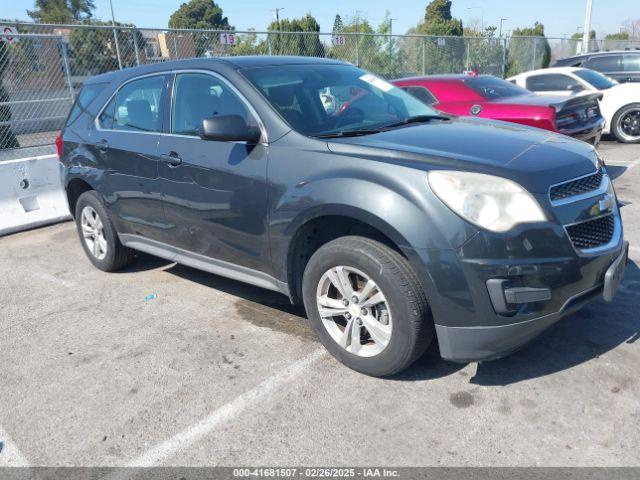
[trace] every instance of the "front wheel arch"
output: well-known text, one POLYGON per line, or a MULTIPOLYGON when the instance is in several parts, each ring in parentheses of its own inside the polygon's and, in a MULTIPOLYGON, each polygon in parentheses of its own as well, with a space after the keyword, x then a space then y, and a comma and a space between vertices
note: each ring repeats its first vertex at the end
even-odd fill
POLYGON ((630 111, 637 110, 640 114, 640 103, 635 102, 623 106, 616 111, 612 118, 610 129, 611 133, 615 136, 617 140, 623 143, 640 143, 640 133, 636 136, 630 136, 621 131, 620 123, 624 115, 630 111))

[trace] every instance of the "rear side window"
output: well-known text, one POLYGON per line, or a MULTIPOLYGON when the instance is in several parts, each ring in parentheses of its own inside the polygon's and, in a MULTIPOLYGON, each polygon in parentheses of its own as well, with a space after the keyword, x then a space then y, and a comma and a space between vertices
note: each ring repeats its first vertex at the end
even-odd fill
POLYGON ((623 59, 623 66, 625 72, 640 72, 640 55, 625 55, 623 59))
POLYGON ((526 80, 526 88, 534 92, 547 91, 578 90, 577 89, 581 88, 581 84, 576 80, 566 75, 558 74, 547 74, 543 75, 539 75, 528 77, 526 80))
POLYGON ((102 112, 98 120, 101 127, 105 129, 140 132, 160 132, 160 109, 164 80, 164 76, 152 76, 130 82, 121 87, 116 94, 102 112))
POLYGON ((175 82, 171 128, 171 133, 184 135, 197 136, 204 119, 217 116, 240 115, 248 125, 256 125, 243 102, 238 97, 223 81, 209 74, 186 73, 177 75, 175 82))
POLYGON ((94 84, 86 85, 82 88, 75 101, 68 118, 67 124, 72 124, 83 113, 87 111, 87 108, 96 97, 99 92, 105 87, 106 83, 100 83, 98 84, 94 84))
POLYGON ((584 67, 598 71, 605 72, 614 72, 622 70, 622 55, 603 55, 601 56, 593 57, 584 63, 584 67))
POLYGON ((432 105, 437 103, 437 99, 433 95, 426 87, 422 86, 403 86, 402 89, 410 94, 419 100, 428 105, 432 105))

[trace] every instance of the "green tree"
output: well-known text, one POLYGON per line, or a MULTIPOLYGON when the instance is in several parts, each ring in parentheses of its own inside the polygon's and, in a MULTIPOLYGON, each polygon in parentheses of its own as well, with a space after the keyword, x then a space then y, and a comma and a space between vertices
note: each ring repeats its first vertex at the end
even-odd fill
POLYGON ((624 31, 625 32, 621 32, 612 34, 608 34, 605 36, 605 40, 629 40, 630 36, 628 32, 624 31))
POLYGON ((169 28, 190 29, 234 30, 234 27, 229 24, 228 18, 224 16, 222 8, 212 0, 191 0, 187 3, 184 3, 170 16, 168 24, 169 28))
POLYGON ((60 24, 69 23, 73 23, 91 18, 94 7, 95 9, 94 0, 35 0, 34 10, 28 10, 27 13, 35 22, 42 23, 56 23, 60 24))
POLYGON ((310 32, 307 34, 302 35, 279 33, 270 34, 271 52, 276 55, 294 55, 324 57, 326 52, 324 46, 320 40, 318 33, 320 30, 320 26, 314 17, 309 13, 302 18, 293 20, 285 19, 272 22, 268 27, 268 32, 310 32))
MULTIPOLYGON (((8 93, 3 86, 3 81, 5 73, 9 65, 9 53, 8 51, 10 47, 7 42, 0 42, 0 122, 9 122, 11 119, 11 111, 10 106, 5 103, 11 101, 8 93)), ((11 130, 11 125, 2 124, 0 127, 0 150, 15 148, 19 148, 19 143, 16 137, 11 130)))
POLYGON ((490 26, 482 30, 465 29, 466 44, 465 61, 465 70, 476 70, 481 73, 489 74, 499 76, 503 75, 504 46, 503 39, 496 37, 496 26, 490 26))
POLYGON ((421 56, 423 60, 415 63, 423 63, 425 72, 430 73, 459 73, 464 69, 465 42, 462 36, 464 31, 462 21, 453 17, 451 11, 451 0, 433 0, 426 6, 424 20, 417 28, 417 33, 433 37, 424 39, 420 48, 414 53, 421 56))
POLYGON ((535 21, 534 27, 530 27, 513 30, 508 47, 508 67, 507 76, 511 76, 526 71, 548 67, 551 59, 551 49, 544 32, 544 24, 535 21))
MULTIPOLYGON (((115 45, 113 29, 103 29, 83 28, 81 29, 72 29, 69 38, 69 49, 70 67, 73 75, 95 75, 119 69, 115 45)), ((139 53, 144 50, 146 42, 140 31, 128 29, 117 29, 118 43, 123 67, 136 66, 134 39, 135 35, 139 53)), ((111 25, 111 22, 95 21, 88 21, 83 24, 99 26, 111 25)), ((132 25, 115 22, 117 27, 131 27, 132 25)))
POLYGON ((336 14, 332 31, 333 34, 336 34, 342 32, 343 26, 343 22, 341 17, 340 14, 336 14))

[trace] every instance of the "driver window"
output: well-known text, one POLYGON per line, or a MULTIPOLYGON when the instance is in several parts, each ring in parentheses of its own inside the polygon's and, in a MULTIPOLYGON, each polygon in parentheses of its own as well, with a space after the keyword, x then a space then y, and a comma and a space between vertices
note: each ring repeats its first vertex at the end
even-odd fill
POLYGON ((255 122, 244 104, 232 90, 218 78, 208 74, 192 73, 186 73, 176 75, 172 110, 171 133, 192 136, 197 136, 203 120, 210 117, 217 116, 239 115, 250 125, 255 125, 255 122))

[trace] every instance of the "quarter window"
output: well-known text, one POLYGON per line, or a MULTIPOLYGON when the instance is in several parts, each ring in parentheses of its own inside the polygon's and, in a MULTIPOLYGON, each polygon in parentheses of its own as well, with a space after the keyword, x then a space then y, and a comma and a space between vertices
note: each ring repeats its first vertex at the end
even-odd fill
POLYGON ((582 88, 581 84, 576 80, 566 75, 558 74, 547 74, 543 75, 539 75, 528 77, 526 81, 526 89, 536 92, 545 91, 560 91, 565 90, 574 91, 581 90, 582 88))
POLYGON ((164 76, 153 76, 144 78, 127 83, 120 89, 100 115, 99 122, 102 128, 126 131, 145 132, 160 132, 160 124, 161 120, 160 113, 161 99, 164 80, 164 76))
POLYGON ((432 105, 438 102, 436 99, 426 87, 422 86, 403 86, 402 89, 410 94, 419 100, 428 105, 432 105))
POLYGON ((625 72, 640 72, 640 55, 625 55, 623 62, 625 72))
POLYGON ((250 125, 257 125, 243 103, 238 97, 223 81, 209 74, 186 73, 176 75, 172 112, 171 133, 186 135, 197 136, 203 120, 210 117, 236 115, 240 116, 250 125))

